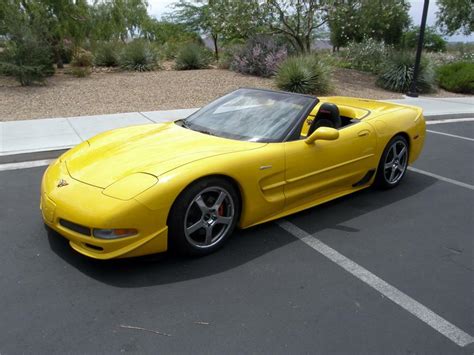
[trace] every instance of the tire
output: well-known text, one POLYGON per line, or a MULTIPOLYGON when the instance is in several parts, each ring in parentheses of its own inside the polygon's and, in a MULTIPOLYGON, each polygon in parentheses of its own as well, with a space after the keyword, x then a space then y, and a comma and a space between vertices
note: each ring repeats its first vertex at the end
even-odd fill
POLYGON ((385 148, 379 163, 375 180, 375 186, 382 189, 388 189, 396 187, 402 180, 406 173, 408 165, 409 155, 409 144, 405 137, 398 135, 391 139, 385 148))
POLYGON ((171 250, 183 255, 189 255, 200 256, 209 254, 222 247, 235 228, 240 215, 240 201, 238 193, 233 185, 224 179, 216 177, 209 177, 198 181, 186 188, 177 199, 173 205, 168 220, 169 233, 168 238, 171 250))

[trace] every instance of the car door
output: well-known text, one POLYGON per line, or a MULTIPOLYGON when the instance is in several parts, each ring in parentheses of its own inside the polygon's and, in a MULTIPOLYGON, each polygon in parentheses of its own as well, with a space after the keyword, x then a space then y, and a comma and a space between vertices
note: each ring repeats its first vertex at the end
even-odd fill
POLYGON ((311 144, 307 144, 303 139, 285 143, 285 186, 284 190, 286 202, 285 209, 290 209, 317 201, 353 188, 352 185, 360 181, 371 169, 375 169, 377 165, 375 153, 376 137, 374 130, 368 123, 360 122, 339 129, 339 139, 331 141, 318 140, 311 144))

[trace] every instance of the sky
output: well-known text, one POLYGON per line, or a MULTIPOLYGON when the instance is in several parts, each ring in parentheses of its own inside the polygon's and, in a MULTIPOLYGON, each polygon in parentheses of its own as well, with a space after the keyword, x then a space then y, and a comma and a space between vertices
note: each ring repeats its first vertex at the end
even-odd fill
MULTIPOLYGON (((149 13, 153 16, 160 18, 164 13, 173 11, 171 7, 169 6, 177 0, 148 0, 149 4, 149 13)), ((424 0, 410 0, 411 6, 410 11, 410 15, 412 18, 414 24, 420 24, 421 20, 422 12, 423 8, 424 0)), ((436 13, 438 10, 435 0, 431 0, 428 12, 427 24, 431 26, 435 24, 436 20, 436 13)), ((469 36, 457 35, 453 36, 448 39, 449 41, 453 41, 474 42, 474 35, 472 34, 469 36)))

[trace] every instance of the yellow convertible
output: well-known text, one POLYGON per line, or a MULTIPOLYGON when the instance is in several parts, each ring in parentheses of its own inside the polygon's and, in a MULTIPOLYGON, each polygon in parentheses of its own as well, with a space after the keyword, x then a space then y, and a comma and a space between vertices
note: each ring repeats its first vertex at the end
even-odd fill
POLYGON ((223 245, 236 226, 246 228, 282 217, 368 187, 374 184, 386 189, 398 185, 404 176, 408 165, 418 158, 425 140, 425 122, 420 108, 368 100, 342 97, 317 98, 313 96, 254 89, 239 89, 216 100, 185 119, 167 123, 136 126, 105 132, 71 149, 50 165, 44 175, 41 187, 41 209, 45 224, 69 240, 72 248, 90 258, 105 259, 138 256, 166 251, 169 247, 186 254, 203 255, 214 251, 223 245))

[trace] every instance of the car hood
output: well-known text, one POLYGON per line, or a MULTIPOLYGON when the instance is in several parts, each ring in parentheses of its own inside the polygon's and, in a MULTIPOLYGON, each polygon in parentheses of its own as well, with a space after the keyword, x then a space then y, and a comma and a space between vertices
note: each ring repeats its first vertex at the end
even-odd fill
POLYGON ((104 188, 126 176, 139 172, 151 174, 157 177, 166 172, 194 161, 218 155, 247 150, 257 149, 266 145, 265 143, 260 143, 232 140, 213 136, 187 129, 170 122, 168 123, 136 126, 119 129, 103 133, 93 138, 68 152, 62 158, 65 162, 69 173, 72 178, 97 187, 104 188))

